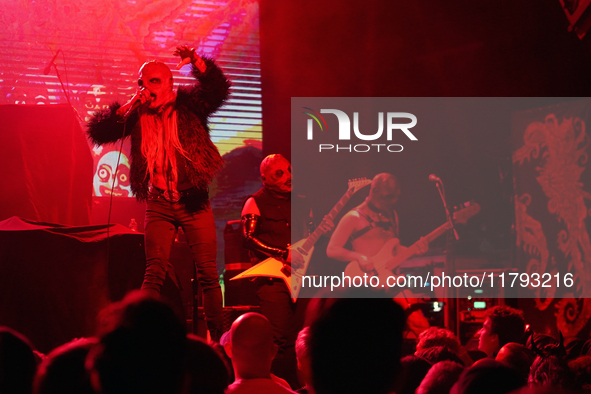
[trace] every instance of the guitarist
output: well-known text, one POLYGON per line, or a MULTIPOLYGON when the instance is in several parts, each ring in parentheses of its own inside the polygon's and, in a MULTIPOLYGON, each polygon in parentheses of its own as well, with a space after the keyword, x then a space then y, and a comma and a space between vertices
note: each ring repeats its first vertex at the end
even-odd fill
MULTIPOLYGON (((393 238, 399 238, 398 217, 394 207, 401 193, 399 183, 396 177, 387 173, 380 173, 373 178, 369 195, 364 202, 344 215, 338 224, 331 237, 327 249, 327 257, 346 262, 357 261, 360 267, 366 272, 372 272, 374 268, 370 258, 378 253, 387 241, 393 238)), ((421 313, 409 315, 408 323, 413 331, 422 331, 421 329, 415 330, 412 326, 416 325, 428 327, 428 323, 421 313)), ((419 254, 425 253, 428 249, 428 242, 423 236, 418 243, 419 254)), ((398 243, 395 247, 393 253, 398 254, 407 248, 398 243)), ((402 307, 410 308, 411 302, 408 298, 402 307)))
MULTIPOLYGON (((290 250, 292 232, 298 240, 309 235, 312 225, 312 213, 304 197, 291 195, 291 164, 281 154, 272 154, 263 159, 260 168, 263 187, 245 201, 241 215, 242 219, 244 246, 249 250, 254 264, 271 257, 285 261, 285 269, 289 270, 291 263, 295 266, 303 263, 303 258, 298 252, 290 250)), ((292 303, 290 290, 281 279, 266 277, 257 277, 255 281, 262 314, 271 322, 274 332, 274 339, 279 348, 273 372, 291 382, 290 376, 281 373, 283 369, 296 371, 295 347, 295 339, 303 321, 299 322, 296 316, 296 303, 292 303)))

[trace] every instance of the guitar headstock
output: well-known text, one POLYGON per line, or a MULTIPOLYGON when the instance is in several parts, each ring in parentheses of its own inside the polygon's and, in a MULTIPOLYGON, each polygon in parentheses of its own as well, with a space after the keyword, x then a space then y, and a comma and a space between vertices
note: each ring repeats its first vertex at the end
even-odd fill
POLYGON ((455 223, 466 223, 468 219, 469 219, 479 213, 481 208, 479 204, 472 201, 470 201, 463 204, 458 207, 456 207, 457 211, 453 215, 453 219, 455 223))
POLYGON ((364 177, 365 178, 358 178, 352 179, 348 181, 348 189, 354 193, 355 193, 364 187, 371 184, 372 181, 364 177))

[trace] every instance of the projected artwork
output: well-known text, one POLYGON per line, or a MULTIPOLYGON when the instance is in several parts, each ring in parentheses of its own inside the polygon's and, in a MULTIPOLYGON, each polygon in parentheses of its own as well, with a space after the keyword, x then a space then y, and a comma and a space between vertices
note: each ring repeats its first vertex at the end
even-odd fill
POLYGON ((130 164, 127 154, 121 152, 120 156, 118 150, 109 150, 105 152, 100 146, 94 152, 99 151, 99 153, 95 153, 99 158, 97 163, 93 180, 94 196, 110 196, 111 194, 115 197, 127 197, 131 196, 131 185, 129 176, 130 172, 130 164))
POLYGON ((591 180, 588 172, 589 140, 588 128, 591 111, 591 103, 588 99, 519 113, 513 119, 514 144, 517 148, 513 153, 515 188, 517 259, 520 265, 529 273, 552 275, 568 272, 573 273, 574 283, 571 289, 564 286, 529 287, 528 291, 535 292, 535 308, 542 312, 554 304, 557 327, 565 337, 577 335, 588 323, 591 318, 591 300, 588 296, 591 285, 591 277, 587 265, 591 257, 591 242, 589 234, 589 217, 591 212, 588 205, 591 196, 589 185, 591 180))
MULTIPOLYGON (((165 62, 173 71, 175 85, 194 83, 188 66, 175 70, 177 60, 172 54, 178 44, 187 44, 195 47, 198 54, 213 56, 232 82, 231 99, 209 120, 213 140, 223 156, 244 146, 260 149, 262 136, 259 48, 259 19, 258 0, 201 1, 197 0, 121 0, 91 2, 83 0, 41 0, 34 2, 4 2, 0 22, 0 104, 68 104, 67 94, 71 103, 78 113, 83 126, 93 112, 106 107, 112 101, 126 102, 136 90, 138 69, 145 61, 155 59, 165 62), (65 88, 64 92, 54 67, 46 70, 48 63, 57 52, 55 62, 65 88)), ((108 178, 112 181, 113 152, 95 153, 94 196, 103 196, 113 191, 115 196, 131 196, 124 174, 117 176, 115 189, 106 185, 108 178)), ((130 151, 124 146, 120 167, 124 167, 130 151)))

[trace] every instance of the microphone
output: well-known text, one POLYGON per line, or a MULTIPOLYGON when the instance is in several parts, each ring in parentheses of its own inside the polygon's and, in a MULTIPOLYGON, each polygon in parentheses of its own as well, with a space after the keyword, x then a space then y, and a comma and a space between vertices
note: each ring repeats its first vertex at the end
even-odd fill
POLYGON ((133 104, 123 116, 124 119, 127 119, 131 113, 141 106, 141 100, 137 99, 133 104))
MULTIPOLYGON (((138 98, 126 112, 121 118, 122 119, 118 122, 125 122, 127 119, 131 114, 132 113, 142 105, 141 99, 138 98)), ((145 88, 141 88, 140 91, 141 92, 145 90, 145 88)), ((148 100, 147 102, 151 101, 152 100, 148 100)))
POLYGON ((441 183, 441 179, 434 174, 430 174, 428 178, 429 180, 429 181, 433 182, 437 182, 441 183))
POLYGON ((49 73, 51 67, 54 63, 58 55, 61 50, 62 49, 58 49, 49 63, 48 63, 43 72, 45 76, 46 75, 49 73))

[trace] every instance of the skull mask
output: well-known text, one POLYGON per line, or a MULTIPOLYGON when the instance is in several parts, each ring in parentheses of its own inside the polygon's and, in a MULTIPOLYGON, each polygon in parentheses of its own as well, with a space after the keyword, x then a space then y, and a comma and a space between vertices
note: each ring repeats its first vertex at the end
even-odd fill
POLYGON ((292 188, 291 181, 291 164, 282 155, 278 154, 268 155, 262 162, 260 169, 264 187, 274 192, 283 193, 290 193, 292 188))
POLYGON ((171 71, 164 63, 156 61, 151 61, 144 64, 139 71, 138 85, 148 90, 152 99, 149 104, 149 108, 156 109, 169 102, 174 99, 173 84, 173 79, 171 71))

